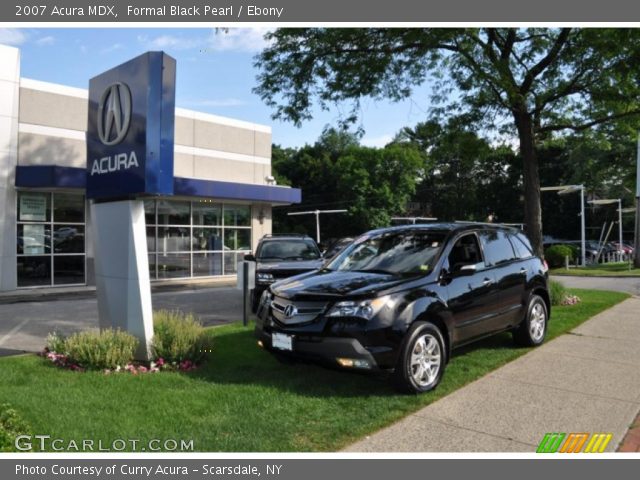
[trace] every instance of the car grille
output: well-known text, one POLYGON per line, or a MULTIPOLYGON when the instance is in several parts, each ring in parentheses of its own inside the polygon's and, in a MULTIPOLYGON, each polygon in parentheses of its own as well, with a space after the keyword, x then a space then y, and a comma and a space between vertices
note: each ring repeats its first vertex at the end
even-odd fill
POLYGON ((273 317, 280 323, 286 325, 293 325, 311 322, 324 312, 327 306, 328 302, 324 301, 292 301, 279 297, 275 297, 271 303, 273 317))
POLYGON ((279 280, 284 279, 303 273, 307 272, 312 270, 273 270, 271 272, 274 278, 274 279, 279 280))

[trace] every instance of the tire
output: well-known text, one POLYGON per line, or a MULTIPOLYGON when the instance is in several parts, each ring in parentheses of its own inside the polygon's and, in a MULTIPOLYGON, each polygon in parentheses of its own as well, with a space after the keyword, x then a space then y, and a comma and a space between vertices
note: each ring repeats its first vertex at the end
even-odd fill
POLYGON ((548 309, 546 304, 541 296, 533 294, 530 299, 525 317, 518 327, 513 332, 513 339, 517 345, 529 347, 541 345, 544 341, 546 335, 549 316, 548 309))
POLYGON ((422 393, 435 389, 441 380, 445 369, 447 353, 441 331, 434 324, 424 321, 419 321, 414 323, 406 334, 394 374, 394 383, 399 390, 408 393, 422 393))

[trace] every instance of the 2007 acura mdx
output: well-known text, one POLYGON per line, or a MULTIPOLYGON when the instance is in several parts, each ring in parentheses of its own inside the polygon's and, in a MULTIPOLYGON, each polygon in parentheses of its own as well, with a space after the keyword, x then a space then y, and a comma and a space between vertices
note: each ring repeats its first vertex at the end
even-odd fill
POLYGON ((518 344, 536 347, 544 341, 550 314, 547 265, 533 251, 527 237, 519 230, 488 224, 453 223, 393 227, 368 232, 358 238, 344 251, 321 269, 274 283, 261 296, 255 333, 261 346, 279 356, 305 357, 347 368, 370 370, 375 369, 393 369, 393 378, 401 389, 412 392, 425 392, 437 387, 453 349, 492 334, 509 330, 518 344))

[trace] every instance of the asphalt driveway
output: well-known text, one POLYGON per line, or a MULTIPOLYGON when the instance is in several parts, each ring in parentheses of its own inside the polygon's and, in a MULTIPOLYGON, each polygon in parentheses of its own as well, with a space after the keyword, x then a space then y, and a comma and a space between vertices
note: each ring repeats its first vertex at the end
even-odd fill
MULTIPOLYGON (((97 302, 93 293, 81 294, 61 299, 41 298, 36 301, 24 301, 0 304, 0 356, 25 351, 33 352, 42 350, 47 334, 55 330, 67 335, 74 332, 98 327, 98 319, 97 302)), ((217 287, 158 292, 152 294, 153 309, 175 309, 196 314, 205 325, 210 326, 242 320, 242 296, 240 291, 232 287, 217 287)))
POLYGON ((640 277, 591 277, 569 276, 552 276, 552 279, 558 281, 567 287, 572 288, 576 288, 619 291, 632 294, 640 297, 640 277))

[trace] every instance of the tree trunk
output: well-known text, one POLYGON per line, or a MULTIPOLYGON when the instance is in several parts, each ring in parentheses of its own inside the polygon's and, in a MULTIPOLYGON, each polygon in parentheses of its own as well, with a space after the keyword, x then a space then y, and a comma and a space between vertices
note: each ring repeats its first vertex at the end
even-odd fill
POLYGON ((540 183, 538 167, 538 161, 535 148, 535 140, 533 130, 533 122, 530 114, 524 109, 514 112, 514 117, 519 136, 520 147, 520 151, 523 163, 524 199, 524 219, 527 230, 527 234, 537 255, 543 256, 542 226, 540 192, 540 183))

